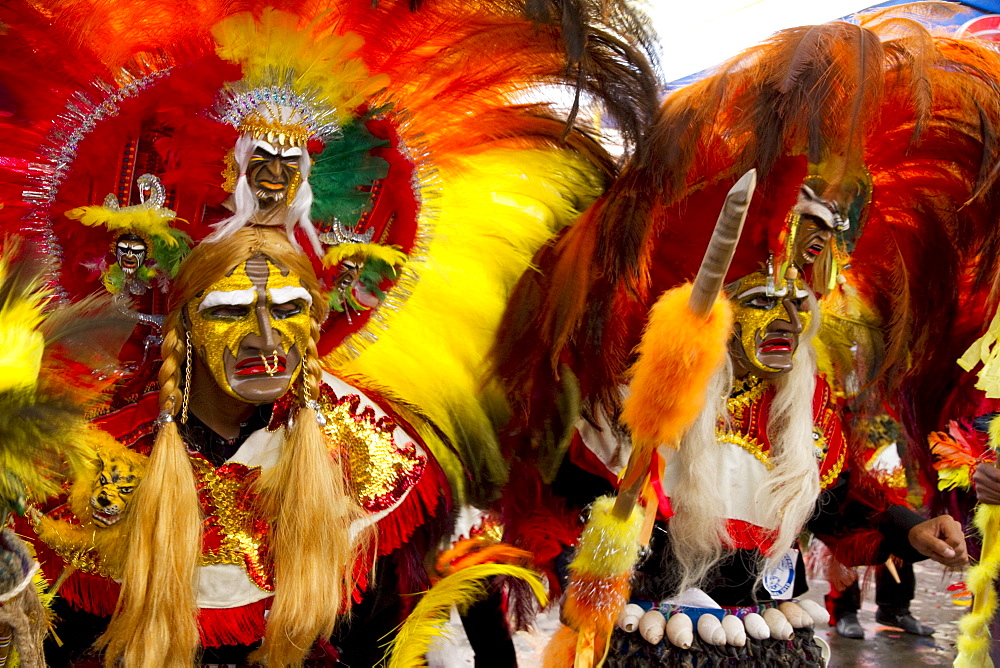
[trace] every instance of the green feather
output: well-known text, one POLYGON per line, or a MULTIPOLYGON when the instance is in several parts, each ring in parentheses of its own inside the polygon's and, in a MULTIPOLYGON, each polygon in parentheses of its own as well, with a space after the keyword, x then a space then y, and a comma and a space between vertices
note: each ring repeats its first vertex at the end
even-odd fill
POLYGON ((193 244, 191 239, 186 233, 171 228, 170 235, 176 242, 172 245, 158 237, 153 237, 151 256, 159 269, 163 271, 171 278, 175 277, 180 264, 189 252, 193 244))
POLYGON ((397 279, 397 273, 394 267, 381 260, 372 258, 366 261, 359 276, 360 282, 373 294, 382 302, 385 298, 385 294, 378 286, 386 279, 397 279))
POLYGON ((108 290, 113 294, 117 294, 121 292, 124 286, 125 276, 119 264, 115 263, 109 267, 103 277, 103 281, 108 290))
POLYGON ((330 223, 335 219, 352 228, 370 206, 370 193, 360 189, 386 177, 389 164, 382 158, 370 155, 370 151, 374 148, 388 145, 388 141, 376 138, 366 128, 362 118, 343 127, 342 136, 333 141, 317 156, 309 177, 309 183, 313 192, 313 203, 310 214, 313 221, 320 223, 330 223))

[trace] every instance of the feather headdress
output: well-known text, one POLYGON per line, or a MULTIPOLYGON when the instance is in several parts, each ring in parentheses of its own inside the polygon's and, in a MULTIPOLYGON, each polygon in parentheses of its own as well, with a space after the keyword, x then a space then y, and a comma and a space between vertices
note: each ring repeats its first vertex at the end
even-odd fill
POLYGON ((587 207, 614 173, 614 163, 591 135, 550 105, 527 102, 541 86, 556 85, 603 105, 632 145, 655 110, 657 84, 646 53, 651 41, 638 15, 618 3, 435 0, 414 8, 402 1, 339 0, 320 3, 281 1, 266 9, 243 3, 148 3, 141 9, 103 0, 64 0, 41 12, 25 5, 0 9, 13 62, 0 64, 0 133, 10 138, 0 170, 1 223, 7 229, 20 229, 51 263, 47 278, 60 297, 76 298, 99 286, 89 267, 106 252, 108 239, 63 217, 65 211, 96 204, 94 197, 112 191, 123 208, 139 203, 135 174, 160 176, 166 192, 164 207, 176 212, 195 244, 233 221, 223 183, 240 184, 240 161, 228 155, 246 130, 281 143, 281 131, 248 126, 254 109, 282 104, 310 132, 295 139, 310 155, 299 164, 313 201, 297 220, 308 220, 317 234, 296 223, 294 235, 311 247, 336 314, 325 325, 319 353, 344 374, 365 377, 429 421, 426 436, 459 487, 471 468, 473 480, 502 481, 505 468, 496 445, 495 424, 506 417, 497 389, 479 384, 484 355, 512 285, 539 246, 587 207), (190 11, 191 21, 172 20, 181 11, 190 11))
POLYGON ((975 42, 935 38, 903 8, 891 8, 897 14, 878 13, 858 25, 838 22, 783 30, 717 68, 707 77, 666 97, 648 137, 649 160, 627 164, 618 180, 589 212, 535 258, 542 271, 523 276, 503 322, 495 353, 497 370, 531 434, 547 428, 540 397, 558 393, 561 364, 578 375, 585 401, 616 409, 618 391, 651 304, 661 292, 692 276, 717 212, 710 203, 743 171, 756 166, 761 181, 730 276, 752 271, 787 251, 789 216, 802 183, 822 183, 821 198, 851 213, 852 229, 838 234, 841 265, 852 259, 846 278, 858 288, 851 294, 869 305, 861 310, 889 328, 887 359, 875 362, 878 368, 899 368, 907 349, 931 332, 930 300, 917 304, 917 268, 926 266, 908 248, 894 253, 893 236, 941 234, 935 243, 920 242, 920 249, 941 249, 957 258, 963 237, 975 248, 984 237, 986 198, 975 199, 993 181, 997 112, 995 53, 975 42), (890 301, 902 309, 896 317, 888 307, 890 301), (896 290, 900 278, 912 286, 896 290))

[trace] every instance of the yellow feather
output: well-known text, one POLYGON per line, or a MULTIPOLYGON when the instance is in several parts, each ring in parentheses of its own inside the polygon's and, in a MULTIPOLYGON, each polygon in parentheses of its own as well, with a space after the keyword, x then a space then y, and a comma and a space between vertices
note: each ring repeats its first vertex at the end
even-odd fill
POLYGON ((169 223, 176 219, 176 213, 167 209, 154 209, 122 210, 118 211, 100 206, 85 206, 66 211, 66 217, 77 220, 82 224, 88 226, 95 226, 102 225, 113 231, 133 229, 161 239, 168 245, 176 245, 177 241, 170 233, 171 229, 169 223))
POLYGON ((25 322, 6 317, 8 313, 3 313, 0 317, 0 393, 19 388, 34 388, 37 383, 44 347, 44 339, 41 333, 25 322))
POLYGON ((959 489, 968 490, 971 486, 971 472, 970 468, 966 466, 942 469, 937 470, 938 478, 937 488, 942 491, 954 489, 959 489))
POLYGON ((1000 445, 1000 419, 995 417, 989 421, 988 432, 990 446, 996 451, 1000 445))
MULTIPOLYGON (((820 301, 822 319, 819 331, 813 342, 817 353, 817 366, 820 373, 831 379, 843 379, 846 375, 856 371, 859 356, 866 356, 873 353, 872 342, 880 337, 878 320, 874 312, 859 296, 856 289, 848 283, 835 289, 820 301)), ((838 381, 835 385, 842 388, 846 383, 838 381)))
MULTIPOLYGON (((958 654, 953 665, 957 668, 993 668, 993 663, 990 657, 991 640, 990 625, 999 607, 995 587, 1000 571, 1000 542, 997 537, 1000 532, 1000 506, 980 503, 976 510, 974 523, 982 538, 982 551, 979 563, 970 569, 966 578, 967 585, 974 597, 972 609, 959 621, 960 635, 957 641, 958 654)), ((995 419, 990 422, 990 447, 996 450, 1000 447, 1000 420, 995 419)))
POLYGON ((494 490, 506 480, 507 465, 497 444, 495 418, 505 409, 497 387, 481 385, 486 359, 510 291, 518 278, 529 267, 532 256, 555 232, 572 222, 600 193, 603 183, 596 171, 574 152, 552 149, 494 149, 443 163, 439 172, 440 196, 425 203, 421 224, 434 229, 424 251, 412 253, 399 282, 372 318, 377 322, 374 336, 351 338, 325 360, 341 374, 378 380, 387 393, 420 410, 458 450, 463 461, 457 461, 451 449, 435 437, 428 442, 461 500, 464 484, 463 465, 472 472, 477 491, 494 490), (347 352, 351 347, 362 350, 353 360, 347 352))
POLYGON ((388 668, 413 668, 427 665, 425 656, 432 642, 444 634, 443 626, 449 621, 452 606, 456 606, 460 613, 464 613, 471 605, 486 596, 488 579, 497 576, 515 577, 526 581, 541 605, 546 605, 547 597, 539 575, 524 567, 501 564, 479 564, 455 572, 439 581, 424 595, 403 624, 390 646, 388 668))
POLYGON ((358 256, 371 259, 378 259, 394 267, 400 267, 407 262, 407 255, 397 248, 378 244, 368 244, 353 243, 349 244, 342 244, 331 247, 323 258, 323 264, 327 267, 334 267, 345 259, 358 256))
MULTIPOLYGON (((38 329, 44 319, 43 310, 52 293, 37 283, 32 283, 19 293, 9 295, 6 303, 0 305, 0 392, 21 388, 32 389, 37 385, 45 343, 43 335, 38 329)), ((6 281, 10 271, 8 260, 0 257, 0 282, 6 281)))
POLYGON ((389 79, 383 75, 370 76, 362 60, 352 56, 363 44, 361 37, 352 33, 336 35, 320 25, 321 17, 299 30, 299 16, 268 7, 261 12, 259 22, 249 11, 236 14, 218 23, 212 30, 217 43, 217 53, 224 59, 242 65, 245 82, 251 87, 271 85, 275 72, 294 72, 292 85, 297 94, 310 93, 337 110, 338 119, 343 122, 370 95, 385 87, 389 79))
POLYGON ((961 633, 957 641, 958 654, 954 663, 955 668, 992 668, 993 664, 989 655, 991 640, 989 625, 997 610, 997 596, 994 590, 994 583, 1000 571, 1000 545, 997 545, 997 527, 1000 522, 1000 506, 981 504, 976 510, 975 522, 984 537, 983 552, 979 563, 970 569, 966 579, 967 585, 975 598, 972 610, 960 620, 959 626, 961 633))

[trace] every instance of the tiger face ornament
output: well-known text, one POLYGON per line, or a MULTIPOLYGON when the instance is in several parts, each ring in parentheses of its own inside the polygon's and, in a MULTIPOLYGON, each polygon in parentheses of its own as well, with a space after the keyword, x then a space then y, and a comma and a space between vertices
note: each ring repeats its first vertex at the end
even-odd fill
POLYGON ((91 484, 87 509, 74 507, 76 513, 82 521, 84 512, 89 512, 90 519, 96 527, 106 528, 116 524, 122 517, 145 468, 145 463, 139 460, 140 456, 122 447, 118 452, 98 451, 96 460, 97 468, 96 475, 91 484))
POLYGON ((77 475, 71 486, 67 505, 73 517, 64 515, 59 517, 36 514, 31 517, 38 536, 69 564, 86 572, 95 572, 118 578, 128 545, 125 539, 127 523, 120 521, 127 516, 132 495, 145 474, 148 458, 127 448, 103 431, 94 430, 87 437, 93 440, 93 455, 83 471, 77 475))

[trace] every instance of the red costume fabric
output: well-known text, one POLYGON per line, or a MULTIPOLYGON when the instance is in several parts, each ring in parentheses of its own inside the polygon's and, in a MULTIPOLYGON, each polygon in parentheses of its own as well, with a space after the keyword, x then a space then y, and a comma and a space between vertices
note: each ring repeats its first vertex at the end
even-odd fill
MULTIPOLYGON (((346 420, 369 432, 388 435, 393 452, 381 452, 390 465, 375 485, 366 471, 348 466, 355 494, 372 522, 377 522, 377 555, 364 555, 355 566, 355 602, 360 601, 366 592, 370 568, 376 557, 389 555, 411 539, 422 526, 451 512, 451 499, 446 477, 412 429, 393 414, 386 403, 377 404, 361 392, 337 395, 329 385, 323 385, 320 405, 329 425, 333 420, 346 420), (401 426, 412 441, 393 442, 392 433, 401 426), (373 406, 378 406, 386 415, 377 419, 373 406)), ((252 583, 263 592, 273 593, 275 587, 269 549, 270 525, 256 509, 258 495, 254 485, 261 475, 261 468, 230 460, 216 467, 198 450, 198 443, 188 443, 188 454, 194 469, 204 517, 203 564, 238 564, 252 583)), ((95 549, 69 552, 52 548, 29 530, 29 536, 36 548, 46 577, 53 582, 68 565, 78 569, 67 578, 59 593, 72 607, 101 617, 112 614, 120 590, 95 549)), ((264 636, 265 612, 270 606, 270 596, 237 608, 201 608, 200 620, 203 647, 253 644, 264 636)), ((158 412, 157 393, 151 390, 134 402, 97 418, 93 423, 133 451, 147 456, 153 443, 158 412)), ((359 467, 374 465, 358 456, 358 441, 332 439, 327 431, 331 454, 359 467)), ((274 405, 266 430, 271 434, 283 430, 294 398, 291 391, 274 405)), ((49 518, 80 525, 65 498, 48 513, 49 518)), ((422 583, 412 583, 406 594, 422 590, 422 583)))

